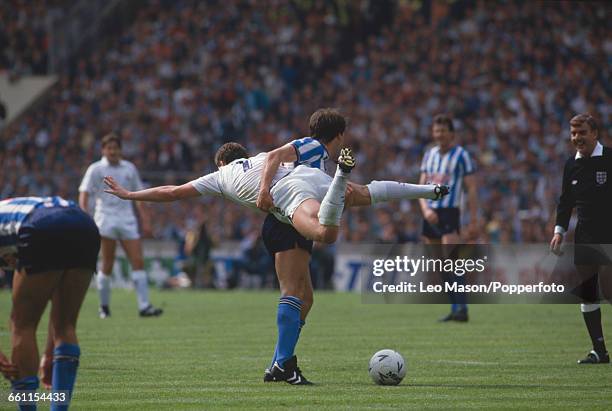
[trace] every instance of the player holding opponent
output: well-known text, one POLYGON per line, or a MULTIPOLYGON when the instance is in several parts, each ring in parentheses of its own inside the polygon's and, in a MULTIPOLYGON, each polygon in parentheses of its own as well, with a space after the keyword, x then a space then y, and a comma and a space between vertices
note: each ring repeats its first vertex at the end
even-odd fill
MULTIPOLYGON (((93 220, 73 203, 58 197, 22 197, 0 201, 0 267, 15 269, 12 293, 12 309, 10 320, 12 343, 11 363, 0 351, 0 372, 10 379, 13 390, 37 391, 39 384, 39 357, 36 339, 36 329, 48 302, 52 300, 47 347, 40 369, 44 384, 49 385, 62 403, 52 403, 52 410, 67 410, 76 377, 80 354, 76 331, 77 318, 96 266, 100 243, 99 231, 93 220), (58 391, 65 391, 66 397, 63 402, 58 391)), ((22 410, 35 410, 37 406, 23 403, 18 406, 22 410)))
MULTIPOLYGON (((448 185, 451 193, 445 198, 438 202, 423 199, 419 200, 424 218, 423 233, 426 244, 459 244, 460 216, 460 209, 463 185, 465 184, 468 192, 468 202, 470 213, 470 224, 472 229, 476 229, 477 213, 477 190, 476 181, 473 175, 475 167, 470 155, 464 148, 454 142, 454 129, 452 119, 445 115, 438 115, 433 118, 432 134, 436 145, 426 152, 422 161, 420 183, 428 181, 438 184, 448 185)), ((439 321, 456 321, 463 322, 468 321, 468 311, 465 293, 455 292, 449 292, 451 303, 451 313, 439 321)), ((463 277, 458 277, 450 273, 454 281, 464 281, 463 277)))
MULTIPOLYGON (((279 381, 286 381, 292 384, 308 383, 297 367, 297 358, 293 353, 306 318, 313 305, 314 298, 309 266, 313 242, 293 227, 282 223, 270 213, 265 220, 262 230, 262 237, 269 252, 274 258, 281 294, 278 310, 277 321, 279 336, 270 367, 264 371, 264 382, 279 381), (283 328, 289 328, 293 337, 288 341, 281 338, 283 328), (296 311, 300 315, 296 319, 296 311)), ((309 119, 310 136, 292 141, 268 154, 262 174, 257 206, 264 211, 274 210, 274 202, 270 192, 274 176, 281 164, 290 162, 297 166, 301 165, 325 171, 325 162, 331 155, 332 159, 343 144, 347 120, 336 109, 326 108, 315 111, 309 119)), ((349 183, 346 206, 365 206, 395 199, 435 198, 446 193, 443 188, 430 185, 416 185, 387 181, 374 181, 367 186, 349 183), (435 189, 443 190, 436 195, 435 189)))
MULTIPOLYGON (((325 243, 333 243, 337 238, 341 214, 344 207, 348 174, 355 164, 350 150, 343 149, 340 154, 337 171, 333 179, 319 169, 300 165, 294 169, 281 164, 273 177, 270 191, 276 206, 269 210, 280 221, 293 226, 302 237, 325 243)), ((224 197, 239 204, 255 209, 260 187, 263 168, 268 152, 249 158, 245 148, 236 143, 226 143, 216 152, 215 161, 220 170, 179 186, 161 186, 135 192, 127 191, 111 177, 105 177, 104 182, 110 187, 104 191, 124 199, 141 201, 168 202, 210 194, 224 197)), ((299 331, 302 300, 299 296, 288 295, 279 308, 279 349, 291 362, 285 361, 276 379, 296 384, 308 383, 300 374, 293 352, 299 331), (290 311, 284 306, 291 306, 290 311)), ((369 204, 373 202, 422 196, 436 198, 447 193, 448 188, 431 185, 422 186, 393 182, 375 182, 366 186, 354 185, 347 203, 352 206, 369 204), (395 186, 395 190, 380 190, 380 186, 395 186)))
MULTIPOLYGON (((137 296, 139 313, 140 317, 149 317, 162 315, 163 310, 152 306, 149 300, 148 280, 144 267, 143 255, 137 220, 131 203, 119 199, 103 192, 102 180, 104 176, 112 176, 122 184, 134 190, 142 189, 142 184, 138 172, 132 163, 121 158, 121 140, 116 134, 111 133, 102 138, 102 159, 90 165, 86 172, 79 189, 79 206, 87 212, 90 194, 95 197, 94 219, 99 228, 102 239, 102 268, 96 277, 100 300, 99 318, 106 318, 110 316, 111 277, 115 259, 116 243, 119 241, 131 265, 131 277, 134 282, 137 296)), ((150 233, 150 224, 147 211, 142 203, 134 202, 140 215, 143 233, 150 233)))

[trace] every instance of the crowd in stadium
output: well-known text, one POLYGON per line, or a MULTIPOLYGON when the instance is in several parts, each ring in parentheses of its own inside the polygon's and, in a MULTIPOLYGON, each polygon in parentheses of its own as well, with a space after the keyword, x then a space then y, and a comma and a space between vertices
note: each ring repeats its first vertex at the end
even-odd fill
MULTIPOLYGON (((87 166, 100 156, 99 139, 107 132, 117 130, 123 138, 123 155, 138 167, 146 183, 182 183, 214 170, 213 154, 226 141, 240 141, 254 154, 307 134, 307 117, 318 107, 336 106, 351 119, 346 139, 358 154, 358 164, 351 178, 362 184, 377 179, 417 182, 423 151, 431 142, 431 117, 440 112, 454 116, 458 142, 470 152, 478 165, 481 229, 468 235, 468 239, 495 242, 548 242, 552 233, 554 210, 560 186, 559 171, 569 152, 568 120, 576 113, 590 112, 601 122, 604 139, 609 134, 612 103, 608 65, 612 58, 612 39, 607 31, 606 3, 532 2, 507 3, 480 1, 441 2, 431 7, 418 7, 420 2, 284 0, 269 2, 228 0, 208 1, 149 1, 129 28, 81 55, 52 90, 49 99, 3 130, 0 139, 0 197, 56 194, 75 200, 79 183, 87 166)), ((407 202, 345 213, 342 241, 393 242, 418 241, 422 218, 417 204, 407 202)), ((214 240, 239 239, 260 229, 262 216, 216 199, 201 199, 207 204, 206 227, 214 240)), ((171 238, 200 223, 192 211, 196 202, 154 207, 154 237, 171 238)), ((0 42, 39 42, 40 17, 9 22, 4 14, 0 42)), ((42 57, 4 55, 3 68, 11 61, 31 65, 22 71, 36 73, 42 57)), ((22 53, 42 47, 19 47, 22 53)))
POLYGON ((48 34, 46 17, 50 10, 48 2, 35 2, 19 0, 7 0, 0 3, 0 71, 8 71, 13 79, 23 75, 43 75, 48 73, 48 34))

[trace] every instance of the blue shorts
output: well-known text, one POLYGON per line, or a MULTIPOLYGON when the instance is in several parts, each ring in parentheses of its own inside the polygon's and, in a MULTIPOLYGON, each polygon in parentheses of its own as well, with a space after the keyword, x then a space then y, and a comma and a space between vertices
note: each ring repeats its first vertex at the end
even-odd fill
POLYGON ((270 255, 274 257, 275 253, 290 250, 296 248, 300 248, 312 253, 313 241, 307 239, 298 232, 293 226, 281 222, 271 214, 268 214, 264 222, 262 229, 262 238, 266 248, 270 255))
POLYGON ((44 272, 79 268, 84 269, 96 270, 97 258, 100 247, 100 237, 98 229, 93 219, 78 207, 42 207, 34 210, 23 222, 18 232, 17 255, 17 269, 25 269, 27 274, 34 274, 44 272))
POLYGON ((424 219, 422 235, 431 239, 441 239, 443 235, 454 233, 460 234, 460 213, 459 208, 440 208, 432 210, 438 215, 438 224, 434 225, 430 224, 427 220, 424 219))

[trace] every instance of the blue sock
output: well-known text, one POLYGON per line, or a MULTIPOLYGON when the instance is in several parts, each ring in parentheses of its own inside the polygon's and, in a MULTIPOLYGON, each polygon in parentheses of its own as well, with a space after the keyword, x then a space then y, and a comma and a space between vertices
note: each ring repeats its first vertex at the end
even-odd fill
POLYGON ((278 337, 276 355, 276 362, 282 367, 285 361, 293 356, 299 334, 300 326, 300 317, 302 302, 299 298, 290 296, 280 298, 277 315, 278 337))
MULTIPOLYGON (((297 345, 297 342, 299 339, 301 332, 302 329, 305 324, 305 322, 304 320, 300 320, 300 324, 297 335, 296 344, 294 345, 297 345)), ((270 368, 272 367, 277 359, 278 351, 278 343, 275 347, 275 349, 271 364, 270 368)))
POLYGON ((68 409, 68 404, 72 394, 76 378, 77 370, 79 364, 80 350, 79 345, 64 343, 55 348, 54 353, 52 380, 52 389, 54 392, 61 391, 67 392, 67 401, 62 405, 55 403, 51 403, 51 411, 62 411, 68 409))
MULTIPOLYGON (((26 391, 31 391, 36 392, 39 387, 39 378, 36 376, 28 376, 30 377, 25 377, 18 380, 14 380, 11 384, 13 390, 26 391)), ((35 402, 31 404, 19 404, 17 408, 21 411, 35 411, 37 407, 35 402)))

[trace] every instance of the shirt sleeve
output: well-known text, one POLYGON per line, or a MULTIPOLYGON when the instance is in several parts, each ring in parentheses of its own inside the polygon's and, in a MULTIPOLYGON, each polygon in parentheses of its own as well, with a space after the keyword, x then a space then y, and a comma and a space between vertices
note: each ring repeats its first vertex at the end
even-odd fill
POLYGON ((131 186, 132 184, 131 190, 134 191, 138 191, 143 189, 144 187, 138 171, 134 165, 132 165, 132 171, 131 186))
POLYGON ((190 182, 196 190, 202 195, 207 195, 205 194, 213 195, 222 196, 223 193, 220 186, 220 173, 221 172, 217 171, 210 174, 208 174, 190 182))
POLYGON ((83 192, 92 193, 96 191, 96 176, 97 176, 95 164, 91 164, 86 171, 86 172, 79 187, 79 192, 83 192))
POLYGON ((426 151, 424 156, 423 157, 420 170, 422 174, 423 173, 427 173, 427 164, 429 156, 430 150, 426 151))
POLYGON ((316 162, 324 158, 326 153, 325 147, 317 140, 310 137, 306 137, 304 138, 295 140, 291 143, 296 151, 297 158, 296 165, 307 164, 311 164, 316 162))
POLYGON ((463 149, 460 158, 463 169, 464 175, 468 175, 473 174, 476 170, 475 164, 471 156, 467 150, 463 149))
POLYGON ((562 185, 562 189, 557 208, 556 222, 556 226, 560 226, 563 230, 563 232, 567 232, 572 212, 575 204, 574 199, 571 193, 570 174, 571 160, 566 163, 564 168, 562 185))

